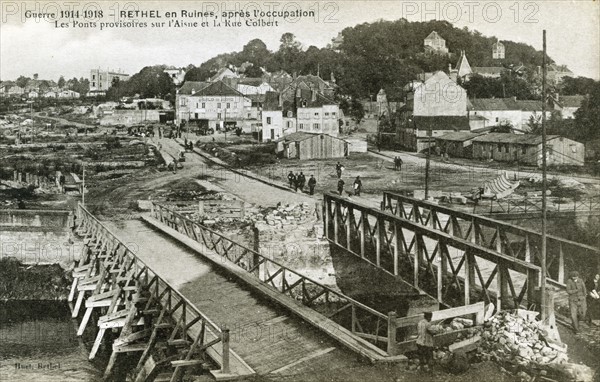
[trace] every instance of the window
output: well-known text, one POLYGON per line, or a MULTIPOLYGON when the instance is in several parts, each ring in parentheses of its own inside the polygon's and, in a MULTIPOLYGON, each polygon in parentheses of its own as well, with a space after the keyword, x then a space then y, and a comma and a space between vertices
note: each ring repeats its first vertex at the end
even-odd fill
POLYGON ((221 103, 217 103, 217 109, 220 109, 221 107, 221 103))
POLYGON ((271 124, 271 117, 267 117, 266 119, 266 123, 269 124, 271 124))
POLYGON ((336 112, 332 112, 331 114, 333 118, 334 117, 336 116, 336 112))
POLYGON ((97 75, 92 75, 92 80, 95 80, 96 76, 97 75))
POLYGON ((304 124, 302 123, 299 124, 299 129, 302 130, 304 129, 304 124))
POLYGON ((230 107, 230 103, 226 103, 226 108, 229 109, 230 107))
POLYGON ((326 111, 324 114, 325 117, 328 117, 329 115, 328 111, 327 113, 326 111))
POLYGON ((319 115, 318 111, 317 113, 316 111, 314 114, 315 117, 318 117, 319 115))
POLYGON ((185 97, 181 97, 180 100, 180 106, 186 106, 187 104, 187 98, 185 97))
POLYGON ((497 122, 499 122, 499 117, 496 117, 495 120, 497 122))
POLYGON ((202 108, 203 108, 207 107, 205 106, 205 102, 202 102, 202 108))
POLYGON ((527 148, 524 144, 522 147, 522 154, 526 154, 527 152, 527 148))
POLYGON ((221 119, 222 117, 221 118, 221 113, 217 113, 217 119, 221 119))
POLYGON ((292 127, 292 122, 291 121, 287 121, 287 126, 288 128, 292 127))
POLYGON ((319 130, 320 126, 318 123, 314 123, 313 126, 313 130, 319 130))

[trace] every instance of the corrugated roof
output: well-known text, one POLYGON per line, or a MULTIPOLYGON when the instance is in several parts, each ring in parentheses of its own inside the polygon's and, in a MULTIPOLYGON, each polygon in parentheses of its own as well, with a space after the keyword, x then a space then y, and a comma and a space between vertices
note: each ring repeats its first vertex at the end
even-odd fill
MULTIPOLYGON (((526 145, 537 145, 542 143, 542 137, 538 135, 528 134, 495 133, 491 133, 484 135, 480 136, 473 139, 474 142, 491 143, 512 143, 526 145)), ((547 135, 547 141, 554 140, 552 139, 560 138, 560 136, 556 135, 547 135)))
POLYGON ((437 139, 447 141, 454 141, 463 142, 477 137, 486 133, 480 133, 466 132, 461 131, 457 132, 451 132, 435 138, 437 139))

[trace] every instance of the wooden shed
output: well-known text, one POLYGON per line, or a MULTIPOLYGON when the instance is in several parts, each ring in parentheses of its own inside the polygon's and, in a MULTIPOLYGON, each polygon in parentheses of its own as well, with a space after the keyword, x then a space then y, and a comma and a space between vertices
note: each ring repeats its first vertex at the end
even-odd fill
POLYGON ((300 132, 296 132, 286 136, 279 140, 277 146, 277 152, 285 158, 292 159, 319 159, 343 157, 348 155, 348 142, 342 139, 330 135, 324 134, 300 132))
MULTIPOLYGON (((477 137, 472 140, 473 150, 473 158, 478 159, 524 163, 527 164, 541 166, 543 157, 542 152, 542 143, 541 136, 529 134, 492 133, 477 137)), ((548 135, 546 140, 547 142, 547 163, 549 166, 556 165, 573 165, 582 166, 584 163, 585 149, 583 144, 557 135, 548 135)))
POLYGON ((446 153, 453 157, 461 157, 468 158, 472 157, 472 140, 484 134, 485 133, 461 132, 450 132, 439 137, 435 137, 437 146, 441 149, 441 153, 446 153))

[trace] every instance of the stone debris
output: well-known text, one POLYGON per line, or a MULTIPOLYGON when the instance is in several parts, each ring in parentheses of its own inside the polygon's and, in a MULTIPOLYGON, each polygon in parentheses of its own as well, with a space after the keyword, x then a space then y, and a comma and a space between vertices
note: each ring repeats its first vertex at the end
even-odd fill
POLYGON ((567 346, 549 340, 548 334, 533 316, 514 312, 502 311, 486 322, 481 333, 482 340, 481 353, 484 359, 492 359, 498 361, 508 362, 526 367, 546 365, 552 363, 563 363, 567 361, 567 346))
POLYGON ((457 354, 466 354, 470 362, 491 361, 499 363, 520 380, 529 381, 539 375, 549 380, 580 381, 592 381, 594 373, 592 369, 584 365, 573 364, 568 361, 567 350, 567 345, 552 340, 544 328, 537 319, 539 313, 523 310, 502 311, 486 319, 483 325, 473 327, 473 321, 461 318, 455 318, 449 322, 432 325, 430 330, 437 338, 443 335, 451 342, 437 348, 433 355, 436 362, 450 368, 455 359, 457 354))

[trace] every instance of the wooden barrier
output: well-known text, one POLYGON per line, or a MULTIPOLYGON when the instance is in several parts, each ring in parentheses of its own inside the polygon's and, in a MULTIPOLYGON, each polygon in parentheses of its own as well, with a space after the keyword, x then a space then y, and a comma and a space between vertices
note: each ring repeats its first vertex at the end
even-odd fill
MULTIPOLYGON (((432 312, 431 322, 441 321, 459 317, 472 316, 474 325, 482 325, 484 320, 485 305, 482 301, 474 304, 435 311, 432 312)), ((389 314, 391 322, 395 322, 396 328, 415 327, 424 317, 423 313, 411 316, 395 319, 393 312, 389 314)), ((433 336, 434 340, 434 345, 437 347, 444 346, 452 342, 456 339, 458 334, 463 332, 463 329, 448 333, 443 333, 433 336)), ((392 348, 390 351, 395 354, 414 350, 416 347, 416 340, 408 340, 410 341, 394 342, 390 341, 392 348)))
MULTIPOLYGON (((73 271, 73 282, 69 296, 73 317, 78 317, 81 307, 85 309, 77 334, 82 336, 95 309, 101 313, 97 323, 98 331, 89 358, 94 359, 108 329, 117 330, 119 334, 112 344, 112 352, 105 373, 105 379, 110 379, 118 354, 140 352, 136 374, 146 367, 151 354, 156 347, 168 347, 179 350, 181 355, 173 359, 170 381, 179 381, 184 368, 199 364, 204 353, 214 360, 221 368, 210 372, 218 379, 229 379, 249 376, 255 373, 236 353, 229 349, 228 329, 219 327, 174 288, 139 259, 130 248, 123 243, 109 230, 80 204, 78 208, 79 225, 77 232, 84 237, 84 252, 73 271)), ((146 381, 145 376, 136 380, 146 381)))

